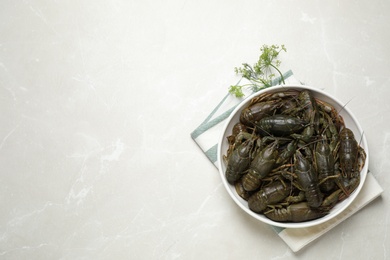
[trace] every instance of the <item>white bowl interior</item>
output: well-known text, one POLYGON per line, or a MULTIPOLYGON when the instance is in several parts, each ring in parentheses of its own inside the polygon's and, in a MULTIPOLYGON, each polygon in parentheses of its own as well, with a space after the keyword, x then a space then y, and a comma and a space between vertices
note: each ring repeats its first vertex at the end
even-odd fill
POLYGON ((363 186, 368 171, 369 155, 367 142, 360 125, 356 119, 347 107, 335 98, 318 89, 312 87, 299 85, 284 85, 282 86, 277 86, 262 90, 248 97, 241 103, 237 106, 228 119, 225 125, 224 130, 220 138, 218 148, 218 165, 221 178, 226 189, 231 197, 240 208, 253 217, 263 222, 274 226, 286 228, 304 228, 320 224, 330 220, 338 215, 351 204, 358 194, 363 186), (265 92, 269 92, 272 93, 286 90, 293 89, 301 91, 306 89, 310 90, 313 96, 334 106, 343 118, 346 126, 353 131, 356 140, 360 142, 360 146, 366 151, 366 161, 364 167, 360 173, 361 180, 359 185, 349 197, 335 206, 328 214, 321 218, 309 221, 296 223, 285 223, 272 221, 263 215, 254 212, 249 209, 247 202, 244 200, 236 193, 234 185, 228 183, 225 177, 226 166, 222 158, 225 155, 228 148, 227 136, 231 135, 233 126, 239 121, 241 111, 246 107, 252 98, 265 92))

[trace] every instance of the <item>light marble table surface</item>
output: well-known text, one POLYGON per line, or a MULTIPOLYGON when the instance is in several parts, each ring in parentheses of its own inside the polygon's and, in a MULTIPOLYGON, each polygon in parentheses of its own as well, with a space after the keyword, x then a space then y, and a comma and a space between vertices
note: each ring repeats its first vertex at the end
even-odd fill
POLYGON ((390 259, 389 191, 390 147, 390 29, 390 1, 180 1, 176 0, 160 1, 58 1, 32 0, 18 1, 2 0, 0 7, 0 259, 353 259, 390 259), (371 172, 385 190, 382 196, 298 253, 293 253, 270 227, 248 216, 231 201, 221 182, 217 169, 211 164, 190 137, 190 133, 198 126, 227 92, 228 86, 238 81, 233 68, 244 62, 255 63, 262 44, 285 44, 288 51, 281 56, 283 71, 292 70, 296 78, 309 85, 323 89, 348 105, 362 125, 369 144, 371 172))

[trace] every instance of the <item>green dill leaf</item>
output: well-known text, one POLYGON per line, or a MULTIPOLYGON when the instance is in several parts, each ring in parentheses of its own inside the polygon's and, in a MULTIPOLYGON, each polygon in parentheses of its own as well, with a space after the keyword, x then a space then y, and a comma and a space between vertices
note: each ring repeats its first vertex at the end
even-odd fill
POLYGON ((229 93, 237 97, 238 98, 239 98, 244 96, 244 94, 242 90, 242 86, 236 85, 231 85, 229 89, 229 93))
POLYGON ((251 84, 230 86, 229 92, 237 97, 244 97, 243 88, 249 88, 251 91, 256 92, 260 90, 271 86, 272 81, 276 76, 275 72, 281 77, 281 83, 284 83, 284 79, 282 74, 279 68, 281 62, 278 58, 279 53, 283 51, 285 52, 287 51, 284 45, 264 45, 260 47, 261 53, 257 62, 252 66, 247 63, 243 63, 241 67, 234 68, 235 73, 239 75, 248 80, 251 84))

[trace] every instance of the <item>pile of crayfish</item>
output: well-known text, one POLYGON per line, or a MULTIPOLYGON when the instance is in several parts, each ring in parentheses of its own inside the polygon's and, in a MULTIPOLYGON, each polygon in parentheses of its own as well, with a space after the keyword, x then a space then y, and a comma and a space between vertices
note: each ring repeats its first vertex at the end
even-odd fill
POLYGON ((231 134, 227 138, 229 145, 225 158, 226 168, 225 175, 229 183, 235 185, 236 193, 247 202, 249 208, 256 213, 263 214, 269 219, 280 222, 301 222, 316 219, 326 215, 336 204, 345 199, 360 185, 360 172, 364 166, 366 158, 366 153, 354 136, 353 132, 345 126, 344 120, 337 110, 331 105, 314 97, 309 90, 288 90, 272 93, 264 93, 250 100, 249 105, 241 111, 240 120, 234 126, 231 134))

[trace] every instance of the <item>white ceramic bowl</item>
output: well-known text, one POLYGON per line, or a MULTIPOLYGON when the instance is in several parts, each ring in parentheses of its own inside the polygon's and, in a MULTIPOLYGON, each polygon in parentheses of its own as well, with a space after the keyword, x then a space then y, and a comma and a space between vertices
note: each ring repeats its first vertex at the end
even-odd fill
POLYGON ((248 97, 241 103, 235 109, 227 120, 219 140, 218 151, 218 163, 220 175, 223 183, 230 196, 241 209, 254 218, 268 224, 279 227, 290 228, 303 228, 317 225, 323 223, 332 219, 345 210, 354 200, 362 188, 368 171, 369 157, 367 142, 362 129, 354 115, 350 111, 347 106, 328 94, 318 89, 312 87, 299 85, 285 85, 281 86, 276 86, 262 90, 248 97), (348 198, 337 204, 328 214, 321 218, 305 222, 293 223, 276 222, 267 218, 262 214, 255 213, 249 209, 247 201, 244 200, 236 193, 234 185, 228 183, 225 176, 226 166, 223 160, 223 155, 225 155, 228 148, 227 136, 231 135, 233 126, 239 121, 241 111, 248 106, 249 101, 254 97, 267 92, 271 93, 282 91, 292 89, 301 91, 306 89, 310 91, 314 97, 333 105, 343 118, 346 126, 353 131, 355 138, 358 142, 361 140, 360 146, 366 151, 366 161, 364 167, 360 173, 360 184, 348 198))

